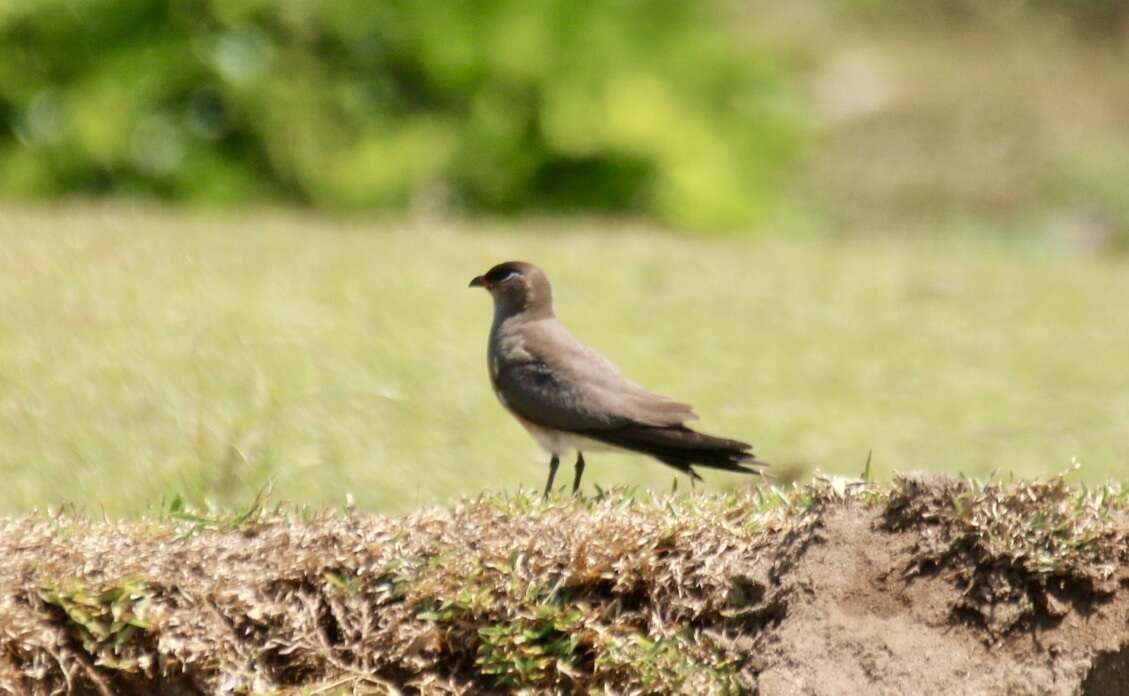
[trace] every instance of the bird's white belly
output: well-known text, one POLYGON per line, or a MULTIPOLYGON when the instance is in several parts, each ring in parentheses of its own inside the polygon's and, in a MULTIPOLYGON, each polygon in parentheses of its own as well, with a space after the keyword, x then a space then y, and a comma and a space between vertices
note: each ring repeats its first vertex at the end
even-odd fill
POLYGON ((530 422, 514 414, 519 423, 526 429, 541 448, 548 453, 560 456, 573 451, 612 451, 618 449, 607 444, 568 432, 543 427, 530 422))

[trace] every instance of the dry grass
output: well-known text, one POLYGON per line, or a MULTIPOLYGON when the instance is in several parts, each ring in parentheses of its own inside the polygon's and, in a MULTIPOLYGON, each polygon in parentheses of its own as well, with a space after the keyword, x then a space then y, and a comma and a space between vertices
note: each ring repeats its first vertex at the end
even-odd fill
POLYGON ((211 518, 172 504, 162 515, 128 523, 93 520, 71 514, 6 519, 0 528, 0 687, 11 693, 308 693, 479 692, 502 688, 609 693, 740 693, 756 687, 758 644, 802 597, 787 579, 827 515, 840 510, 865 510, 876 526, 919 535, 907 573, 942 574, 969 589, 951 611, 959 622, 972 606, 984 616, 999 617, 1020 592, 1034 602, 1005 623, 984 622, 987 638, 1065 613, 1085 589, 1112 593, 1108 582, 1127 559, 1126 495, 1118 486, 1087 490, 1052 481, 1002 485, 919 478, 900 478, 891 489, 844 479, 820 480, 811 486, 751 492, 639 499, 622 491, 584 500, 556 498, 546 502, 525 493, 484 497, 399 518, 254 506, 238 514, 211 518), (1013 594, 978 590, 1005 587, 1013 594))

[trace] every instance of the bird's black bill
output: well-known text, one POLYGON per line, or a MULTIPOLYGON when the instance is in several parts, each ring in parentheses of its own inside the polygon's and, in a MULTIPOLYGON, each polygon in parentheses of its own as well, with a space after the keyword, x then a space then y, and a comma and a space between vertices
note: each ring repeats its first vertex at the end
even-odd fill
POLYGON ((476 276, 469 283, 468 287, 482 287, 487 288, 489 287, 486 280, 484 276, 476 276))

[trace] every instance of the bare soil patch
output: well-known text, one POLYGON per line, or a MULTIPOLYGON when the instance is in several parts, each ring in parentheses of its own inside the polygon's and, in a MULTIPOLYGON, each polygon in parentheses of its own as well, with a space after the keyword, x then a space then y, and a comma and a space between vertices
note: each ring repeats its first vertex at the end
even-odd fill
POLYGON ((620 494, 545 502, 526 494, 487 497, 400 517, 258 509, 225 519, 174 512, 153 520, 115 523, 68 515, 30 517, 0 521, 0 690, 20 694, 409 693, 496 693, 525 687, 539 692, 831 694, 1123 694, 1129 677, 1129 578, 1126 497, 1118 486, 1087 490, 1052 481, 987 486, 943 477, 909 476, 885 488, 837 479, 791 489, 639 500, 620 494))

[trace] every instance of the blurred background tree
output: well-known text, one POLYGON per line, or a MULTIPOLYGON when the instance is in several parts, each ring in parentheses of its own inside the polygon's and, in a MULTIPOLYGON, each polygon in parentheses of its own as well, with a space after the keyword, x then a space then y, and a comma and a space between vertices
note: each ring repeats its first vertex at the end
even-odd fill
POLYGON ((559 0, 266 2, 262 0, 39 0, 8 4, 0 19, 0 193, 47 197, 65 193, 141 193, 180 200, 224 202, 273 197, 333 208, 395 209, 430 199, 468 210, 503 211, 530 209, 639 212, 676 225, 710 229, 745 225, 759 218, 778 192, 781 172, 802 140, 797 110, 780 62, 732 39, 715 5, 664 0, 588 3, 559 0))
POLYGON ((990 229, 989 236, 1039 237, 1041 232, 1097 239, 1099 247, 1129 247, 1129 142, 1124 67, 1129 5, 1121 0, 901 0, 702 1, 412 0, 13 0, 0 6, 0 197, 123 194, 213 204, 282 200, 321 208, 376 211, 413 209, 500 213, 534 211, 638 214, 678 229, 751 233, 770 226, 786 233, 990 229))

